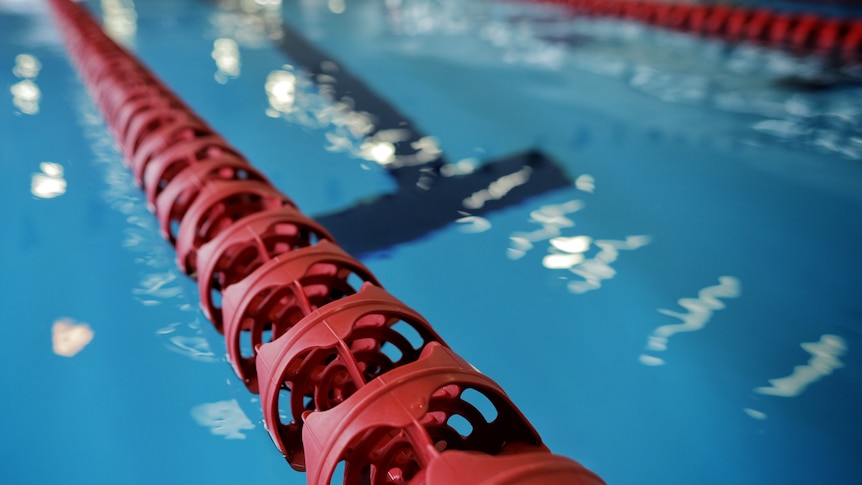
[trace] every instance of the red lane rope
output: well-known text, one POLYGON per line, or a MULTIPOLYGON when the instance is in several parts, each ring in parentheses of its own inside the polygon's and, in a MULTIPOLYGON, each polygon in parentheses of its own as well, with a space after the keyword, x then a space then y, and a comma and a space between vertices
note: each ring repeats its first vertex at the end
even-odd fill
POLYGON ((809 13, 783 13, 760 8, 749 8, 722 4, 676 3, 635 0, 519 0, 529 2, 565 5, 577 16, 602 16, 642 22, 660 27, 706 36, 720 38, 733 42, 745 41, 790 50, 797 53, 813 53, 825 55, 846 62, 858 61, 862 55, 862 19, 829 18, 809 13))
POLYGON ((225 338, 231 365, 251 392, 260 392, 265 425, 274 442, 293 468, 306 471, 309 484, 328 484, 340 462, 344 464, 343 484, 358 484, 602 484, 602 480, 575 461, 551 453, 530 424, 497 384, 454 353, 423 317, 388 293, 364 265, 344 252, 326 230, 299 212, 295 205, 128 52, 111 40, 83 7, 69 0, 51 0, 52 12, 63 33, 71 57, 120 146, 167 240, 176 247, 178 267, 198 281, 202 309, 225 338))

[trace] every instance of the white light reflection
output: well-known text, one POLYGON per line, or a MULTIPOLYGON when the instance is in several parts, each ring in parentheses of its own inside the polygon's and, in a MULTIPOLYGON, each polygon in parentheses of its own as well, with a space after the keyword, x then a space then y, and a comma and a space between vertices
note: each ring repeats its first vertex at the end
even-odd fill
POLYGON ((255 49, 267 46, 270 40, 280 39, 283 35, 282 26, 281 0, 217 0, 218 9, 214 9, 210 15, 209 20, 216 30, 215 37, 232 39, 245 48, 255 49))
POLYGON ((569 269, 581 263, 585 260, 584 253, 589 249, 592 239, 587 236, 577 236, 573 237, 557 237, 550 240, 551 246, 561 252, 553 252, 543 258, 543 266, 549 269, 569 269))
POLYGON ((515 232, 510 235, 510 246, 507 250, 507 257, 514 260, 522 258, 532 247, 535 243, 561 235, 561 228, 574 227, 575 223, 565 215, 579 211, 586 205, 580 200, 571 200, 561 204, 543 206, 531 212, 529 222, 541 224, 541 228, 531 232, 515 232))
POLYGON ((474 193, 463 201, 464 208, 473 209, 478 209, 483 207, 486 202, 501 199, 516 187, 527 183, 532 172, 532 168, 527 165, 516 172, 505 175, 492 182, 487 188, 474 193))
POLYGON ((467 158, 454 163, 448 163, 442 166, 440 170, 441 175, 448 177, 473 173, 480 162, 478 158, 467 158))
POLYGON ((15 76, 21 78, 28 78, 32 79, 37 77, 42 67, 40 61, 34 56, 26 53, 17 55, 15 59, 15 66, 12 71, 15 76))
MULTIPOLYGON (((718 298, 737 298, 741 293, 741 285, 738 279, 732 276, 720 276, 718 285, 706 287, 699 291, 698 298, 683 298, 678 300, 678 304, 687 310, 687 314, 659 308, 659 313, 682 320, 682 324, 666 325, 656 328, 648 339, 647 351, 657 352, 666 351, 668 340, 672 335, 682 332, 690 332, 703 329, 712 317, 715 310, 725 309, 725 303, 718 298)), ((664 360, 654 356, 642 354, 639 360, 645 365, 654 366, 665 364, 664 360)))
POLYGON ((480 233, 491 229, 492 225, 487 219, 479 216, 467 215, 458 219, 454 222, 461 224, 460 231, 466 233, 480 233))
POLYGON ((333 13, 337 14, 341 14, 345 12, 346 8, 346 4, 344 0, 328 0, 327 4, 327 8, 333 13))
POLYGON ((551 254, 544 257, 542 263, 545 268, 552 269, 569 269, 585 260, 583 254, 551 254))
POLYGON ((550 240, 551 245, 555 248, 568 253, 582 253, 587 251, 591 243, 591 238, 587 236, 576 236, 574 237, 557 237, 550 240))
POLYGON ((63 176, 64 172, 62 166, 56 163, 48 162, 42 162, 40 165, 41 172, 33 173, 31 181, 31 192, 34 196, 47 199, 57 197, 65 193, 67 187, 67 183, 63 176))
POLYGON ((190 358, 193 360, 206 363, 215 363, 220 361, 212 351, 208 341, 204 338, 199 336, 187 336, 177 335, 169 338, 166 347, 172 351, 190 358))
POLYGON ((514 260, 520 259, 540 241, 548 241, 547 253, 542 260, 543 267, 553 270, 567 270, 581 279, 568 281, 567 288, 570 293, 580 294, 599 289, 603 281, 612 278, 616 275, 616 271, 611 265, 619 256, 619 251, 638 249, 650 243, 650 237, 645 235, 628 235, 624 240, 596 239, 586 235, 562 236, 562 229, 575 227, 575 223, 567 216, 584 208, 585 202, 575 199, 561 204, 543 206, 530 213, 530 222, 540 224, 542 228, 529 232, 513 232, 509 238, 510 244, 506 254, 509 259, 514 260), (594 248, 598 250, 591 258, 586 256, 594 248))
POLYGON ((173 307, 172 311, 185 315, 187 319, 153 330, 168 349, 199 362, 216 363, 221 360, 212 352, 208 341, 202 337, 202 317, 197 310, 196 300, 188 290, 186 281, 175 265, 173 251, 159 236, 156 220, 148 210, 143 196, 134 183, 132 175, 122 162, 122 158, 116 145, 89 97, 81 91, 78 101, 77 109, 83 130, 93 155, 92 160, 104 178, 106 188, 102 195, 108 206, 125 217, 126 226, 123 232, 122 246, 133 254, 135 263, 143 266, 142 275, 132 293, 135 299, 145 306, 168 305, 173 307))
POLYGON ((291 72, 280 70, 276 70, 271 72, 268 76, 265 84, 265 88, 272 111, 268 111, 267 114, 272 117, 278 117, 279 113, 288 114, 293 111, 296 98, 296 76, 291 72))
POLYGON ((13 96, 13 103, 22 113, 31 115, 39 113, 39 103, 41 96, 41 92, 38 86, 32 80, 26 79, 10 86, 10 91, 13 96))
POLYGON ((744 408, 743 411, 749 416, 755 419, 759 420, 763 420, 767 418, 767 416, 764 412, 760 411, 750 408, 744 408))
POLYGON ((124 46, 133 47, 137 30, 137 14, 135 10, 135 6, 133 0, 101 0, 101 5, 103 13, 103 23, 106 33, 113 39, 124 46))
POLYGON ((94 331, 85 323, 77 323, 73 320, 68 318, 63 318, 55 321, 52 327, 52 347, 55 354, 66 357, 73 357, 94 339, 94 331))
POLYGON ((469 18, 474 4, 470 4, 465 11, 464 5, 470 2, 450 1, 421 2, 397 0, 385 0, 385 6, 390 27, 392 31, 409 35, 417 35, 437 33, 452 34, 467 31, 485 23, 485 18, 478 24, 476 19, 469 18))
MULTIPOLYGON (((435 137, 426 136, 410 143, 411 153, 397 153, 396 145, 410 139, 411 133, 408 129, 387 129, 377 130, 371 114, 355 110, 353 100, 346 97, 335 101, 335 76, 323 73, 313 79, 289 65, 285 65, 282 69, 274 70, 268 75, 265 85, 269 105, 265 115, 274 118, 281 117, 293 123, 312 129, 324 129, 327 142, 325 149, 334 152, 345 152, 357 158, 386 166, 396 167, 423 164, 439 158, 442 152, 435 137)), ((335 73, 340 68, 330 61, 324 61, 320 67, 327 73, 335 73)))
POLYGON ((227 38, 219 38, 214 41, 211 55, 215 62, 218 70, 214 76, 215 80, 220 84, 224 84, 230 79, 240 76, 240 69, 241 65, 239 48, 237 43, 233 39, 227 38))
POLYGON ((41 69, 41 64, 37 58, 30 54, 24 53, 16 56, 15 61, 15 65, 12 70, 13 74, 22 80, 10 86, 10 91, 13 97, 13 104, 22 114, 34 115, 39 112, 39 105, 42 93, 35 80, 41 69))
MULTIPOLYGON (((540 38, 529 29, 519 25, 514 27, 508 22, 492 21, 485 22, 483 27, 479 30, 480 37, 486 40, 494 46, 502 50, 502 60, 507 63, 523 65, 552 70, 559 70, 564 64, 567 53, 564 45, 555 45, 540 38)), ((418 26, 422 27, 421 19, 418 26)))
MULTIPOLYGON (((173 298, 182 295, 183 291, 181 281, 174 272, 167 271, 145 274, 140 280, 137 288, 132 289, 132 293, 136 295, 159 300, 173 298)), ((140 239, 135 238, 131 242, 127 240, 124 246, 128 248, 141 243, 140 239)), ((133 235, 140 234, 136 230, 133 235)), ((156 230, 153 226, 152 230, 156 230)))
POLYGON ((377 163, 383 165, 388 165, 395 161, 395 147, 393 143, 384 141, 367 141, 360 145, 360 152, 363 153, 363 158, 377 163))
POLYGON ((812 356, 806 365, 795 366, 792 373, 785 377, 767 380, 771 386, 757 387, 754 391, 760 394, 782 397, 795 397, 802 393, 807 387, 825 376, 832 374, 834 370, 844 367, 844 364, 837 358, 846 352, 847 344, 843 338, 837 335, 823 334, 818 342, 810 342, 802 343, 801 347, 812 356))
POLYGON ((398 159, 402 165, 414 165, 427 163, 439 157, 443 153, 436 138, 431 136, 425 136, 410 145, 415 151, 414 155, 407 156, 399 156, 398 159))
POLYGON ((245 439, 246 435, 242 431, 255 429, 254 425, 244 413, 235 399, 230 400, 199 404, 191 409, 191 417, 200 425, 209 428, 211 433, 215 435, 223 436, 227 439, 245 439))
POLYGON ((575 187, 579 190, 590 193, 593 193, 595 188, 595 182, 592 176, 587 174, 583 174, 575 179, 575 187))
POLYGON ((569 268, 572 273, 582 277, 584 281, 570 281, 567 286, 569 291, 576 294, 580 294, 600 288, 602 280, 611 279, 616 275, 616 270, 610 265, 618 258, 620 250, 632 250, 640 248, 650 243, 650 237, 645 235, 628 236, 625 240, 595 240, 594 245, 601 250, 593 258, 587 259, 569 268))
POLYGON ((752 128, 757 131, 766 134, 785 139, 793 139, 810 134, 813 130, 798 120, 765 120, 754 124, 752 128))

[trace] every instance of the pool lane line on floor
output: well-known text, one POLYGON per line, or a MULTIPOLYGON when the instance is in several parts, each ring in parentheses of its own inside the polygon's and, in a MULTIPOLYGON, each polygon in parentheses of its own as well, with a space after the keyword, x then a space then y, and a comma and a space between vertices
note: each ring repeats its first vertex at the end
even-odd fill
MULTIPOLYGON (((382 252, 397 245, 419 239, 447 226, 465 215, 481 217, 553 191, 572 188, 574 182, 559 163, 538 149, 534 148, 483 163, 472 173, 445 176, 440 170, 447 162, 442 153, 433 160, 420 164, 383 167, 396 183, 397 189, 394 193, 381 195, 336 212, 312 216, 327 228, 346 250, 357 257, 382 252)), ((327 86, 332 92, 332 100, 350 99, 356 112, 366 112, 375 119, 374 129, 368 136, 386 130, 403 130, 407 135, 395 145, 396 155, 410 155, 427 135, 421 132, 415 123, 343 66, 339 61, 316 47, 283 20, 278 24, 279 35, 272 39, 273 46, 284 54, 318 86, 317 79, 322 76, 330 81, 327 86)), ((258 17, 263 21, 263 10, 252 13, 222 6, 215 0, 204 0, 215 8, 258 17)))

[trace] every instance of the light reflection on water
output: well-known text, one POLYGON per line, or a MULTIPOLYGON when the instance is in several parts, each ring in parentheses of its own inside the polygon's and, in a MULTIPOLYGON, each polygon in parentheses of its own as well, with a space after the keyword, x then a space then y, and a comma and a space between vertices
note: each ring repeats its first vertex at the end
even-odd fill
POLYGON ((214 10, 209 17, 209 21, 215 29, 215 38, 228 38, 236 41, 238 45, 247 48, 259 48, 269 44, 269 41, 282 38, 281 24, 282 20, 281 6, 282 0, 217 0, 218 9, 214 10))
POLYGON ((245 414, 236 399, 204 403, 191 408, 191 417, 201 426, 209 428, 211 433, 218 436, 222 436, 226 439, 245 439, 247 435, 242 432, 256 428, 245 414))
MULTIPOLYGON (((216 356, 212 350, 208 340, 204 337, 196 336, 172 335, 167 340, 164 347, 173 352, 178 353, 199 362, 210 363, 217 363, 222 360, 216 356)), ((165 335, 161 330, 156 332, 159 335, 165 335)))
POLYGON ((30 54, 18 54, 15 59, 15 65, 12 72, 16 77, 23 78, 28 78, 32 79, 37 77, 42 67, 40 61, 34 56, 30 54))
POLYGON ((214 76, 215 80, 221 84, 225 83, 230 79, 237 78, 240 74, 241 62, 238 44, 232 38, 222 37, 215 40, 213 44, 213 50, 211 55, 215 62, 218 69, 214 76))
POLYGON ((756 388, 755 392, 766 395, 782 397, 794 397, 799 395, 810 385, 831 374, 837 369, 844 367, 844 363, 839 359, 847 350, 847 345, 844 339, 836 335, 826 334, 821 336, 819 342, 807 342, 799 345, 812 356, 806 365, 797 365, 789 376, 767 380, 770 385, 756 388))
POLYGON ((141 301, 155 300, 156 301, 173 298, 182 295, 183 289, 178 283, 178 275, 174 272, 167 272, 151 273, 146 275, 141 279, 138 287, 133 289, 132 293, 139 296, 147 297, 141 301))
POLYGON ((20 22, 26 28, 18 30, 20 35, 15 41, 32 48, 45 45, 50 46, 56 46, 62 43, 58 29, 48 13, 48 2, 44 2, 28 0, 0 0, 0 12, 26 17, 26 22, 20 22))
POLYGON ((32 115, 39 113, 39 103, 41 96, 41 91, 36 83, 29 79, 26 79, 14 84, 9 88, 13 96, 13 103, 22 113, 32 115))
POLYGON ((593 193, 595 189, 595 181, 592 175, 586 174, 582 174, 576 178, 575 183, 575 187, 579 190, 589 193, 593 193))
MULTIPOLYGON (((720 276, 718 285, 709 286, 699 291, 697 298, 681 298, 677 303, 685 309, 685 313, 659 308, 659 313, 679 319, 681 323, 661 326, 655 329, 649 337, 645 351, 639 357, 640 362, 647 366, 660 366, 666 364, 665 360, 653 354, 667 350, 669 338, 678 333, 702 330, 712 318, 715 312, 725 308, 727 299, 740 297, 742 292, 740 280, 732 276, 720 276)), ((831 374, 837 369, 844 367, 844 363, 838 358, 847 352, 847 344, 844 338, 830 334, 823 334, 818 342, 804 342, 799 346, 811 356, 806 365, 797 365, 789 375, 778 378, 768 379, 769 385, 755 388, 754 392, 762 395, 787 398, 798 396, 812 384, 831 374)), ((744 407, 742 411, 754 420, 767 420, 767 413, 751 407, 744 407)))
POLYGON ((513 189, 528 182, 532 169, 530 166, 525 166, 517 171, 503 176, 494 181, 486 188, 474 193, 463 201, 463 207, 474 210, 482 208, 487 202, 502 199, 513 189))
POLYGON ((587 236, 575 236, 573 237, 555 237, 549 241, 552 247, 559 251, 545 256, 542 262, 543 266, 549 269, 568 269, 584 261, 583 253, 587 252, 593 240, 587 236))
MULTIPOLYGON (((645 235, 631 235, 622 240, 598 239, 585 235, 563 236, 562 230, 574 227, 575 223, 568 215, 582 210, 586 205, 583 201, 575 199, 561 204, 543 206, 531 212, 529 222, 542 226, 534 231, 518 231, 511 234, 506 255, 511 260, 522 259, 537 243, 547 241, 547 253, 542 260, 542 264, 545 268, 553 270, 566 270, 580 278, 567 282, 568 291, 575 294, 581 294, 601 288, 603 281, 614 277, 618 273, 611 265, 618 259, 620 251, 635 250, 651 243, 650 237, 645 235), (586 257, 593 249, 597 251, 590 257, 586 257)), ((594 188, 594 181, 591 177, 582 181, 582 185, 591 193, 594 188)))
MULTIPOLYGON (((684 313, 659 308, 658 313, 679 319, 683 323, 661 326, 655 329, 649 339, 646 347, 649 352, 661 352, 666 350, 670 337, 678 333, 698 331, 704 328, 711 319, 715 311, 724 309, 726 305, 722 299, 735 298, 741 296, 741 282, 733 276, 720 276, 718 285, 706 287, 699 291, 697 298, 680 298, 677 303, 688 312, 684 313)), ((665 361, 658 357, 644 353, 640 357, 641 364, 651 366, 665 365, 665 361)))
POLYGON ((634 235, 622 240, 595 240, 594 245, 600 250, 594 256, 577 263, 568 268, 570 272, 583 278, 583 280, 570 281, 567 286, 569 291, 576 294, 581 294, 601 288, 602 281, 616 277, 617 271, 610 265, 617 260, 620 250, 633 250, 648 245, 651 241, 649 236, 643 235, 634 235))
POLYGON ((629 23, 628 29, 620 29, 620 22, 602 21, 590 23, 576 20, 568 26, 573 32, 590 38, 590 49, 574 49, 569 53, 573 67, 622 80, 635 89, 666 102, 706 106, 734 113, 759 115, 761 120, 752 122, 748 143, 757 143, 758 136, 766 136, 780 143, 790 143, 852 159, 862 159, 862 143, 859 136, 862 125, 862 106, 857 102, 862 93, 862 76, 851 68, 837 69, 816 57, 800 58, 784 52, 748 45, 729 47, 720 43, 700 41, 689 36, 655 30, 629 23), (619 32, 630 32, 622 43, 614 42, 620 38, 619 32))
MULTIPOLYGON (((799 396, 811 385, 830 375, 836 370, 844 367, 846 365, 838 358, 847 352, 848 346, 844 338, 840 336, 831 334, 823 334, 818 342, 804 342, 799 346, 811 356, 806 365, 797 365, 789 375, 778 378, 768 379, 769 385, 755 388, 754 392, 761 395, 774 397, 789 398, 799 396)), ((768 417, 765 412, 746 406, 742 411, 753 419, 764 420, 768 417)))
POLYGON ((459 228, 461 232, 468 233, 479 233, 487 231, 491 229, 492 225, 490 221, 484 217, 469 215, 463 215, 465 216, 455 220, 456 223, 460 225, 459 228))
POLYGON ((21 113, 29 115, 34 115, 38 113, 42 93, 35 81, 42 67, 40 61, 34 56, 30 54, 24 53, 16 56, 15 60, 15 64, 12 70, 13 74, 21 80, 10 86, 10 92, 13 98, 13 104, 21 113))
POLYGON ((346 4, 345 0, 327 0, 327 8, 333 13, 337 14, 341 14, 345 12, 346 8, 346 4))
POLYGON ((478 158, 471 157, 460 160, 457 162, 444 164, 440 169, 440 174, 445 177, 449 177, 469 174, 474 172, 481 162, 478 158))
POLYGON ((135 8, 134 0, 101 0, 101 5, 103 16, 103 26, 106 33, 114 40, 124 46, 130 48, 134 48, 137 29, 137 14, 135 8))
POLYGON ((744 408, 743 410, 746 414, 754 419, 761 420, 763 420, 767 418, 767 416, 764 412, 760 411, 750 408, 744 408))
POLYGON ((67 357, 73 357, 85 348, 94 339, 94 332, 88 324, 84 323, 79 323, 70 318, 61 318, 54 322, 52 328, 52 346, 53 352, 57 355, 67 357))
POLYGON ((185 322, 177 322, 153 331, 168 349, 199 362, 215 363, 221 361, 211 349, 210 344, 202 335, 201 316, 193 302, 197 300, 184 283, 185 279, 174 264, 172 249, 161 239, 154 216, 148 210, 140 192, 134 183, 132 174, 124 165, 114 142, 91 101, 82 93, 77 106, 81 125, 96 163, 101 169, 106 188, 102 195, 108 206, 125 216, 122 246, 135 255, 135 262, 145 268, 137 284, 131 291, 135 299, 144 307, 171 305, 178 312, 186 317, 185 322))
MULTIPOLYGON (((437 159, 442 152, 435 137, 425 136, 411 143, 412 153, 402 154, 396 153, 395 145, 410 139, 410 131, 405 129, 377 129, 372 114, 354 109, 352 99, 346 97, 339 100, 335 100, 335 77, 325 74, 317 75, 314 79, 290 65, 285 65, 280 69, 270 71, 264 86, 270 105, 265 112, 267 116, 275 118, 280 117, 290 122, 307 128, 324 130, 327 143, 325 150, 346 153, 354 157, 384 166, 398 167, 424 164, 437 159)), ((321 67, 327 72, 337 72, 338 66, 331 62, 324 62, 321 67)))
POLYGON ((507 258, 514 260, 522 258, 527 252, 533 248, 534 244, 560 235, 562 228, 574 227, 575 223, 566 215, 582 210, 586 204, 580 200, 571 200, 561 204, 546 205, 534 210, 530 214, 529 222, 539 224, 540 228, 530 232, 520 231, 510 234, 510 246, 507 251, 507 258))
POLYGON ((40 171, 33 174, 31 180, 31 194, 37 197, 46 199, 58 197, 66 192, 67 182, 64 178, 64 170, 61 164, 50 162, 42 162, 40 165, 40 171))
POLYGON ((265 88, 269 101, 270 106, 273 111, 267 111, 267 114, 272 117, 277 117, 279 113, 287 114, 291 113, 295 110, 294 106, 296 99, 296 88, 297 78, 291 71, 289 66, 284 66, 289 70, 275 70, 270 73, 265 84, 265 88))
MULTIPOLYGON (((495 3, 493 7, 480 3, 443 0, 436 2, 407 0, 387 3, 390 33, 403 36, 472 36, 496 49, 503 62, 534 69, 558 71, 577 70, 615 79, 645 94, 670 103, 696 105, 759 118, 751 122, 742 142, 755 145, 768 141, 858 160, 862 159, 862 71, 862 62, 838 66, 819 56, 799 57, 783 51, 746 44, 735 45, 651 27, 640 23, 592 17, 572 17, 544 6, 495 3)), ((735 133, 724 136, 740 137, 735 133)))

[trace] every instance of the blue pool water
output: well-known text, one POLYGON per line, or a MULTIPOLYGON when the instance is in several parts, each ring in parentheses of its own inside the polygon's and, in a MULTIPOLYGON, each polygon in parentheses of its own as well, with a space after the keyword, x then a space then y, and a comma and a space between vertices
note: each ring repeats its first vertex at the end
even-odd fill
MULTIPOLYGON (((449 0, 155 1, 87 1, 104 25, 308 213, 327 224, 342 244, 361 258, 393 294, 422 313, 455 350, 503 386, 555 452, 576 458, 612 484, 811 483, 850 484, 862 482, 862 356, 862 311, 858 280, 862 263, 862 70, 748 46, 733 46, 618 22, 573 20, 550 8, 449 0), (425 169, 442 160, 439 176, 425 169)), ((104 483, 305 483, 270 444, 257 403, 226 364, 224 344, 197 308, 196 287, 182 275, 68 60, 42 1, 0 0, 0 206, 7 208, 0 233, 3 398, 0 404, 0 482, 17 484, 104 483)))

